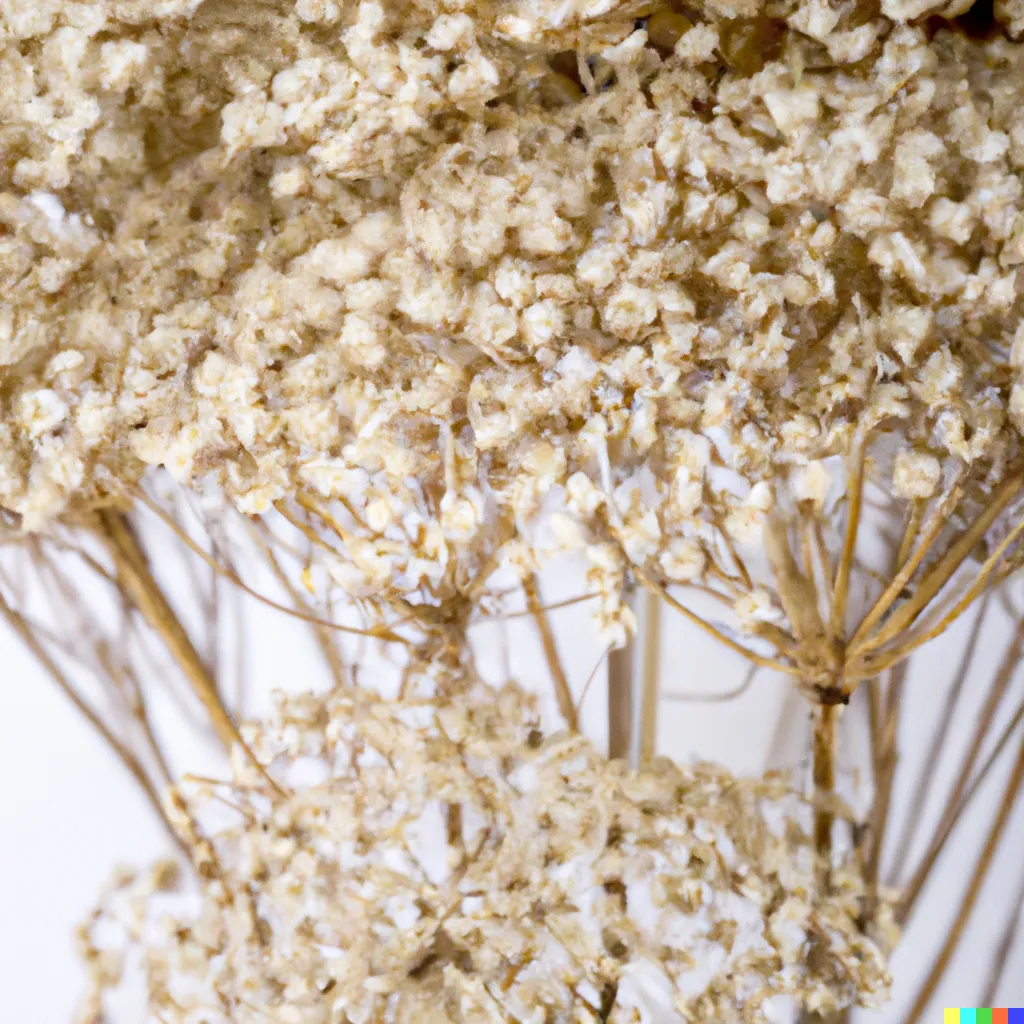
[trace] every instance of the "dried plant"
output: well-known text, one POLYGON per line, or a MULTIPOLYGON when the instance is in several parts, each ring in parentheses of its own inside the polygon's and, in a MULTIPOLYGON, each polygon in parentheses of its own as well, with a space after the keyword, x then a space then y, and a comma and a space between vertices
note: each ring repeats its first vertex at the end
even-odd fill
POLYGON ((793 1003, 827 1011, 885 998, 885 957, 857 925, 861 881, 855 872, 842 871, 828 897, 815 899, 818 859, 801 818, 808 809, 778 778, 744 782, 707 766, 685 771, 663 760, 638 774, 604 758, 577 734, 543 735, 521 691, 466 687, 459 702, 387 701, 349 693, 282 701, 266 726, 248 734, 254 751, 291 791, 288 800, 274 802, 263 781, 243 764, 231 783, 187 778, 172 801, 188 833, 197 817, 229 819, 202 845, 200 909, 161 921, 146 896, 174 876, 162 866, 132 889, 127 877, 83 934, 96 988, 86 1019, 101 1013, 103 990, 117 979, 117 947, 110 947, 111 916, 141 946, 154 1016, 167 1021, 366 1021, 382 1019, 425 1021, 627 1020, 669 1013, 685 994, 688 1021, 758 1020, 793 1003))
MULTIPOLYGON (((337 644, 341 634, 403 653, 402 700, 429 674, 433 699, 458 708, 472 674, 471 624, 502 610, 510 577, 537 626, 562 716, 574 732, 579 715, 538 575, 551 557, 570 552, 588 564, 588 592, 608 646, 609 754, 655 756, 661 604, 752 663, 787 676, 811 703, 816 900, 834 899, 844 863, 833 841, 848 812, 834 792, 840 713, 859 690, 867 696, 875 796, 870 822, 851 823, 863 888, 856 916, 868 932, 886 900, 881 884, 906 659, 1007 579, 1020 560, 1024 408, 1024 135, 1018 113, 1024 70, 1020 0, 999 0, 984 34, 961 3, 710 0, 684 8, 640 0, 342 3, 337 0, 165 0, 19 4, 0 12, 0 281, 0 514, 6 534, 87 625, 86 656, 123 718, 116 723, 85 702, 64 668, 66 637, 35 620, 16 580, 1 579, 0 610, 58 684, 85 710, 153 799, 171 774, 150 726, 140 677, 51 555, 69 552, 109 590, 127 630, 145 622, 201 705, 223 747, 240 753, 283 808, 295 796, 241 735, 209 660, 163 588, 140 524, 170 529, 215 580, 309 623, 339 691, 355 683, 337 644), (222 534, 235 517, 285 597, 280 601, 247 581, 222 534), (154 495, 161 469, 206 503, 197 523, 154 495), (642 686, 633 685, 639 594, 645 594, 642 686)), ((1005 672, 997 681, 933 844, 906 884, 899 915, 907 917, 987 764, 982 741, 1009 688, 1005 672)), ((963 907, 968 917, 1021 786, 1015 769, 963 907)), ((175 832, 195 854, 211 843, 191 816, 175 832)))

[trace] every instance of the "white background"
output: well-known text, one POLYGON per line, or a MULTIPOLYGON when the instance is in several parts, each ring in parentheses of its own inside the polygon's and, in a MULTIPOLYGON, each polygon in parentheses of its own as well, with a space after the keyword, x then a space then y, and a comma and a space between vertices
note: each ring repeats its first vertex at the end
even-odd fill
MULTIPOLYGON (((71 1020, 81 978, 72 943, 72 929, 88 913, 96 892, 118 862, 138 866, 167 851, 165 838, 129 777, 11 635, 0 631, 0 719, 3 741, 0 745, 0 1023, 62 1024, 71 1020)), ((783 679, 763 673, 741 700, 717 704, 663 701, 659 726, 659 751, 680 760, 701 758, 719 761, 738 772, 756 772, 766 766, 793 769, 798 780, 807 777, 807 707, 783 679)), ((973 625, 968 618, 914 659, 900 735, 903 756, 893 811, 894 832, 906 813, 918 772, 925 764, 937 777, 924 818, 926 827, 936 819, 939 801, 951 782, 986 687, 1012 630, 1009 621, 997 606, 990 614, 944 750, 927 750, 944 707, 943 695, 973 625)), ((900 1022, 952 920, 1015 751, 1012 744, 946 853, 894 961, 894 1000, 887 1012, 857 1019, 900 1022)), ((943 1006, 977 1005, 1008 908, 1024 880, 1024 799, 1018 806, 969 930, 925 1020, 938 1020, 943 1006)), ((303 626, 237 595, 232 601, 243 614, 244 677, 249 710, 272 688, 302 689, 326 686, 326 671, 303 626)), ((742 680, 745 666, 665 608, 661 668, 665 691, 724 692, 742 680)), ((507 671, 526 684, 548 693, 543 658, 529 619, 477 628, 475 638, 483 671, 495 678, 507 671)), ((552 613, 564 661, 577 695, 604 650, 583 604, 552 613)), ((156 697, 157 726, 176 754, 175 767, 199 771, 218 770, 212 744, 204 746, 173 704, 156 697)), ((866 796, 856 765, 864 763, 865 727, 863 703, 855 699, 844 720, 842 787, 866 796)), ((1024 1005, 1024 924, 1018 921, 1018 939, 995 1005, 1024 1005)), ((597 743, 605 742, 603 670, 595 679, 584 708, 584 728, 597 743)), ((561 566, 544 577, 544 599, 550 602, 585 591, 582 575, 561 566)), ((196 615, 180 582, 178 599, 186 614, 196 615)), ((1011 706, 1024 694, 1024 682, 1016 678, 1011 706)))

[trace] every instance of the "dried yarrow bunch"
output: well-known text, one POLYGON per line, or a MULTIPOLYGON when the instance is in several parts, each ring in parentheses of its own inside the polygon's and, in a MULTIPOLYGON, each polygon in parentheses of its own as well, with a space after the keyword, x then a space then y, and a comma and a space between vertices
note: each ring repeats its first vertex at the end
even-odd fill
POLYGON ((304 532, 336 584, 375 617, 451 624, 480 601, 496 568, 511 564, 527 575, 552 553, 573 549, 589 560, 598 616, 616 646, 633 632, 629 587, 698 586, 726 603, 742 632, 775 650, 739 649, 796 678, 819 703, 837 703, 921 641, 910 629, 1017 495, 1024 241, 1024 134, 1016 114, 1024 51, 1003 35, 982 43, 934 24, 907 25, 928 9, 742 1, 681 12, 639 3, 464 5, 298 3, 44 6, 7 21, 4 189, 7 381, 0 410, 0 504, 16 530, 93 518, 93 508, 134 501, 146 466, 161 466, 189 486, 215 486, 246 515, 277 511, 304 532), (848 599, 865 464, 905 503, 908 547, 871 605, 851 611, 848 599), (760 579, 743 561, 743 545, 770 553, 760 579))
POLYGON ((638 772, 604 758, 578 734, 543 735, 523 691, 470 686, 457 704, 426 698, 395 701, 349 692, 281 699, 267 722, 245 728, 250 747, 290 794, 277 802, 242 758, 231 781, 187 780, 171 796, 174 821, 195 855, 199 893, 191 900, 153 895, 174 879, 165 865, 137 881, 122 875, 81 935, 96 986, 81 1019, 102 1020, 103 993, 119 976, 118 935, 147 976, 150 1016, 170 1024, 397 1022, 716 1022, 782 1020, 794 1006, 826 1012, 883 1001, 888 985, 884 954, 861 930, 859 877, 845 865, 836 869, 828 896, 818 895, 819 858, 808 830, 809 806, 778 777, 745 782, 709 765, 684 770, 663 759, 638 772), (209 839, 198 838, 197 821, 207 822, 209 839))
MULTIPOLYGON (((628 643, 636 629, 633 595, 640 587, 758 666, 788 675, 814 705, 815 847, 829 858, 839 711, 863 685, 870 703, 877 815, 860 851, 871 921, 893 772, 899 665, 1015 569, 1024 463, 1024 183, 1021 0, 998 0, 982 33, 960 0, 647 2, 643 0, 387 0, 7 1, 0 13, 0 518, 7 538, 74 551, 155 629, 203 702, 225 747, 240 739, 208 666, 164 593, 135 514, 155 514, 231 584, 263 601, 215 536, 197 540, 154 491, 157 471, 248 518, 259 548, 328 652, 339 629, 410 649, 412 667, 444 663, 454 680, 470 659, 467 626, 493 608, 496 573, 511 570, 554 653, 535 574, 550 557, 571 551, 588 565, 588 593, 610 648, 628 643), (329 614, 340 592, 365 623, 343 626, 329 614), (886 526, 895 533, 882 560, 865 551, 886 526)), ((611 753, 626 754, 630 683, 615 653, 609 667, 611 753)), ((54 676, 44 639, 5 582, 0 609, 54 676)), ((566 725, 575 727, 575 700, 550 657, 566 725)), ((650 737, 658 679, 641 710, 650 737)))
MULTIPOLYGON (((1002 35, 986 43, 909 21, 928 6, 715 1, 684 15, 640 2, 471 4, 205 3, 42 4, 6 17, 0 217, 4 224, 0 507, 23 530, 131 497, 147 466, 160 466, 193 487, 214 482, 247 514, 278 508, 312 522, 321 556, 345 591, 389 609, 478 596, 498 561, 534 562, 552 548, 584 548, 610 636, 621 641, 633 626, 622 588, 634 573, 661 586, 704 580, 719 567, 721 541, 753 540, 789 478, 797 499, 819 507, 829 487, 825 458, 853 454, 868 434, 893 435, 896 491, 918 501, 962 473, 987 495, 1016 463, 1022 299, 1016 276, 1024 257, 1024 131, 1016 115, 1024 52, 1002 35)), ((736 600, 745 619, 769 616, 779 601, 749 589, 736 600)))

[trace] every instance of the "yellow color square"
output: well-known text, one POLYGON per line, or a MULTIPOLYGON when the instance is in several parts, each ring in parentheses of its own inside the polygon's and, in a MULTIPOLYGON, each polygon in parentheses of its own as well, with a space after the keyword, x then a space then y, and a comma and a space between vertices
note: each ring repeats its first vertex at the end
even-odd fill
POLYGON ((959 1008, 944 1008, 944 1015, 943 1024, 959 1024, 960 1018, 960 1012, 959 1008))

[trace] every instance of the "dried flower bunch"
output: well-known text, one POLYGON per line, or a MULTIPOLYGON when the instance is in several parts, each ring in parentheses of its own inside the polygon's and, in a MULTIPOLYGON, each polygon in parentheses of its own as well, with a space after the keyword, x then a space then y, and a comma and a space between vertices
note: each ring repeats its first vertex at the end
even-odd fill
MULTIPOLYGON (((780 994, 824 1015, 883 992, 879 951, 863 936, 887 933, 879 867, 895 759, 899 663, 1018 566, 1024 480, 1024 60, 1022 0, 996 0, 987 34, 954 28, 970 0, 671 0, 0 0, 0 529, 32 550, 71 550, 158 633, 239 762, 234 784, 178 792, 175 824, 202 871, 201 911, 158 939, 144 932, 151 998, 172 1021, 229 997, 235 1013, 314 1021, 371 1019, 386 1003, 398 1019, 507 1019, 628 1020, 629 991, 664 992, 683 1020, 751 1019, 780 994), (597 757, 579 736, 538 739, 521 696, 508 689, 495 708, 465 684, 468 620, 489 602, 497 569, 513 568, 537 617, 569 731, 577 715, 533 577, 550 555, 581 554, 609 646, 622 646, 636 629, 630 593, 638 584, 756 664, 788 674, 815 703, 813 851, 795 828, 773 832, 767 805, 794 801, 778 784, 656 764, 637 776, 597 757), (246 746, 126 511, 136 502, 163 516, 216 571, 258 598, 215 540, 198 545, 147 489, 154 468, 250 517, 262 551, 323 644, 340 690, 328 699, 294 699, 246 746), (447 682, 429 699, 387 705, 341 688, 336 655, 328 597, 306 598, 276 560, 272 530, 283 523, 302 542, 300 586, 330 579, 370 621, 369 636, 410 646, 406 681, 425 668, 447 682), (877 816, 849 864, 832 848, 838 710, 863 682, 870 691, 877 816), (888 565, 872 569, 857 542, 878 495, 900 525, 888 565), (444 876, 404 854, 405 828, 445 812, 444 876), (714 624, 675 597, 677 585, 727 611, 740 633, 714 624), (285 780, 285 764, 306 757, 329 766, 313 783, 285 780), (228 799, 245 822, 206 833, 209 807, 228 799)), ((152 774, 169 779, 135 674, 108 671, 137 706, 147 757, 117 750, 156 803, 152 774)), ((1 571, 0 612, 69 694, 62 669, 1 571)))
POLYGON ((888 982, 883 954, 861 931, 858 875, 840 867, 827 898, 817 896, 818 855, 804 829, 810 808, 779 779, 740 781, 711 766, 682 769, 663 759, 639 773, 607 760, 578 735, 542 736, 528 698, 511 685, 498 692, 471 687, 456 705, 425 699, 394 701, 350 693, 282 699, 268 722, 245 730, 253 749, 292 790, 287 800, 272 803, 260 780, 241 759, 233 783, 187 781, 172 799, 180 832, 194 847, 202 885, 198 900, 146 898, 173 878, 163 866, 133 885, 125 876, 81 935, 96 985, 84 1019, 97 1020, 104 989, 116 983, 120 960, 111 944, 111 917, 141 949, 154 1018, 173 1024, 281 1021, 288 1024, 385 1021, 448 1022, 721 1022, 783 1019, 787 1006, 829 1011, 885 998, 888 982), (196 839, 195 820, 214 820, 209 841, 196 839))
MULTIPOLYGON (((3 284, 0 506, 25 529, 124 495, 153 464, 194 485, 211 476, 249 514, 297 501, 330 532, 321 552, 346 590, 385 603, 432 603, 479 592, 498 559, 530 562, 546 549, 582 546, 590 557, 607 627, 621 639, 632 622, 620 596, 628 567, 637 565, 663 585, 704 579, 720 569, 721 541, 754 541, 786 482, 801 502, 822 505, 830 483, 823 459, 853 449, 856 430, 898 434, 892 472, 898 493, 922 500, 965 466, 984 491, 1018 453, 1022 306, 1024 129, 1016 115, 1024 51, 1002 36, 986 42, 909 21, 929 11, 927 3, 829 4, 715 0, 685 15, 643 2, 342 4, 327 0, 238 3, 18 3, 3 19, 3 284)), ((750 588, 734 603, 747 625, 778 613, 765 593, 750 588)), ((1012 32, 1020 22, 1010 3, 999 9, 1012 32)))

